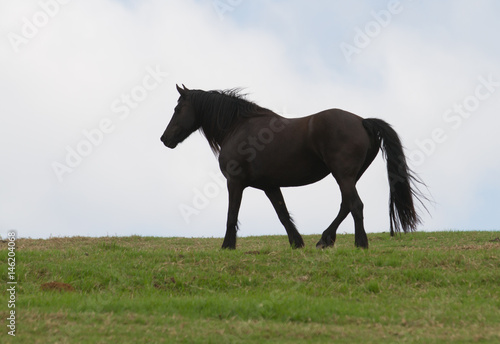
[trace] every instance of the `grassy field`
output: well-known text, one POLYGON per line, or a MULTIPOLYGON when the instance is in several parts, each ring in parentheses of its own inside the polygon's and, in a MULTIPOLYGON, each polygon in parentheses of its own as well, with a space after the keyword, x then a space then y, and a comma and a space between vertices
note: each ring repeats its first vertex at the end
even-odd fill
POLYGON ((421 232, 391 238, 388 234, 369 234, 370 250, 355 249, 353 235, 338 235, 335 249, 317 250, 313 247, 320 236, 305 236, 306 249, 290 250, 286 236, 239 238, 236 251, 220 251, 221 239, 154 238, 150 237, 54 238, 47 240, 20 239, 16 241, 16 276, 18 281, 16 299, 16 338, 7 335, 8 299, 7 241, 2 239, 0 272, 4 290, 0 310, 2 323, 1 343, 284 343, 294 342, 311 343, 381 343, 500 342, 500 232, 421 232))

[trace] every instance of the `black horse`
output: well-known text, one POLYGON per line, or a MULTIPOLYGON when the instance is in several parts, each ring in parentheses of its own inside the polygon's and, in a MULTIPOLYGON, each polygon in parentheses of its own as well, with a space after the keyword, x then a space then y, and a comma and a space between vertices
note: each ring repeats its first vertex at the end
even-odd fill
POLYGON ((342 198, 339 214, 325 231, 316 246, 322 248, 335 245, 337 227, 351 212, 355 225, 355 243, 357 247, 368 248, 368 241, 363 222, 363 204, 356 190, 356 183, 377 155, 380 147, 385 154, 390 188, 389 210, 391 235, 400 231, 413 231, 421 221, 414 207, 414 198, 419 200, 420 195, 414 185, 418 180, 408 167, 399 137, 389 124, 382 120, 373 118, 365 119, 340 109, 330 109, 302 118, 288 119, 245 99, 237 89, 218 91, 188 90, 183 84, 183 88, 177 87, 180 96, 172 118, 161 138, 162 142, 169 148, 174 148, 198 128, 205 135, 211 148, 218 157, 220 168, 227 181, 229 204, 226 232, 222 248, 235 249, 239 210, 244 189, 248 186, 263 190, 270 200, 287 232, 290 244, 296 248, 303 247, 304 243, 287 210, 280 188, 305 185, 319 181, 331 173, 340 187, 342 198))

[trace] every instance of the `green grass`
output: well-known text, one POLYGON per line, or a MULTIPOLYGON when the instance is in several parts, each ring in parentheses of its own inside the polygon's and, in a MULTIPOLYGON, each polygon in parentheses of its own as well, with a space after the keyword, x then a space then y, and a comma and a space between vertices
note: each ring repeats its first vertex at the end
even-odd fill
MULTIPOLYGON (((304 237, 306 249, 290 250, 286 236, 239 238, 237 251, 220 251, 221 239, 153 238, 149 237, 57 238, 46 240, 19 239, 16 243, 16 270, 19 288, 16 301, 16 338, 7 335, 6 320, 2 320, 0 343, 35 343, 287 343, 291 342, 314 343, 374 343, 407 342, 414 343, 467 342, 500 343, 500 232, 421 232, 391 238, 388 234, 369 234, 370 250, 355 249, 353 235, 338 235, 335 249, 318 250, 314 248, 318 235, 304 237), (73 291, 46 290, 42 285, 52 281, 72 286, 73 291)), ((7 242, 0 245, 0 279, 5 292, 7 284, 7 242)), ((4 291, 0 308, 0 318, 7 319, 7 295, 4 291)))

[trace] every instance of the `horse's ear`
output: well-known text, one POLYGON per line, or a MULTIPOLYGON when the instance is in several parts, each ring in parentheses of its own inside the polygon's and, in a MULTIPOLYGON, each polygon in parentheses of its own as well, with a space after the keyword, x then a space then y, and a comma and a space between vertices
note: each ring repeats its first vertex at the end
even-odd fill
POLYGON ((184 89, 184 90, 189 91, 189 90, 183 83, 182 85, 184 89))
POLYGON ((181 96, 181 97, 185 97, 187 93, 188 90, 186 89, 184 85, 182 86, 185 88, 181 88, 176 84, 177 91, 178 91, 181 96))

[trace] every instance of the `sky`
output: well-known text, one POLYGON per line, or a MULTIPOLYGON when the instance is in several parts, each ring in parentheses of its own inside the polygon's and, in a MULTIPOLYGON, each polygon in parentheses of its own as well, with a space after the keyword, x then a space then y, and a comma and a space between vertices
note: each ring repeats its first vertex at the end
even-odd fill
MULTIPOLYGON (((4 238, 9 230, 16 229, 19 237, 42 238, 73 236, 105 236, 224 237, 227 208, 227 192, 215 158, 203 136, 197 131, 174 150, 167 149, 159 140, 172 115, 178 96, 175 85, 185 84, 188 88, 209 90, 243 87, 248 99, 287 117, 301 117, 331 108, 340 108, 365 117, 378 117, 392 124, 402 139, 410 165, 426 184, 432 201, 422 213, 421 231, 464 230, 500 230, 497 213, 500 202, 500 139, 500 41, 499 1, 423 0, 351 1, 175 0, 42 0, 34 1, 0 0, 0 235, 4 238)), ((282 191, 301 234, 321 234, 337 214, 341 196, 334 178, 330 176, 315 184, 282 191)), ((389 231, 387 171, 381 153, 358 183, 358 191, 363 202, 366 233, 389 231)), ((286 234, 263 191, 246 188, 240 212, 240 236, 286 234)), ((353 220, 348 216, 337 233, 353 233, 353 220)))

